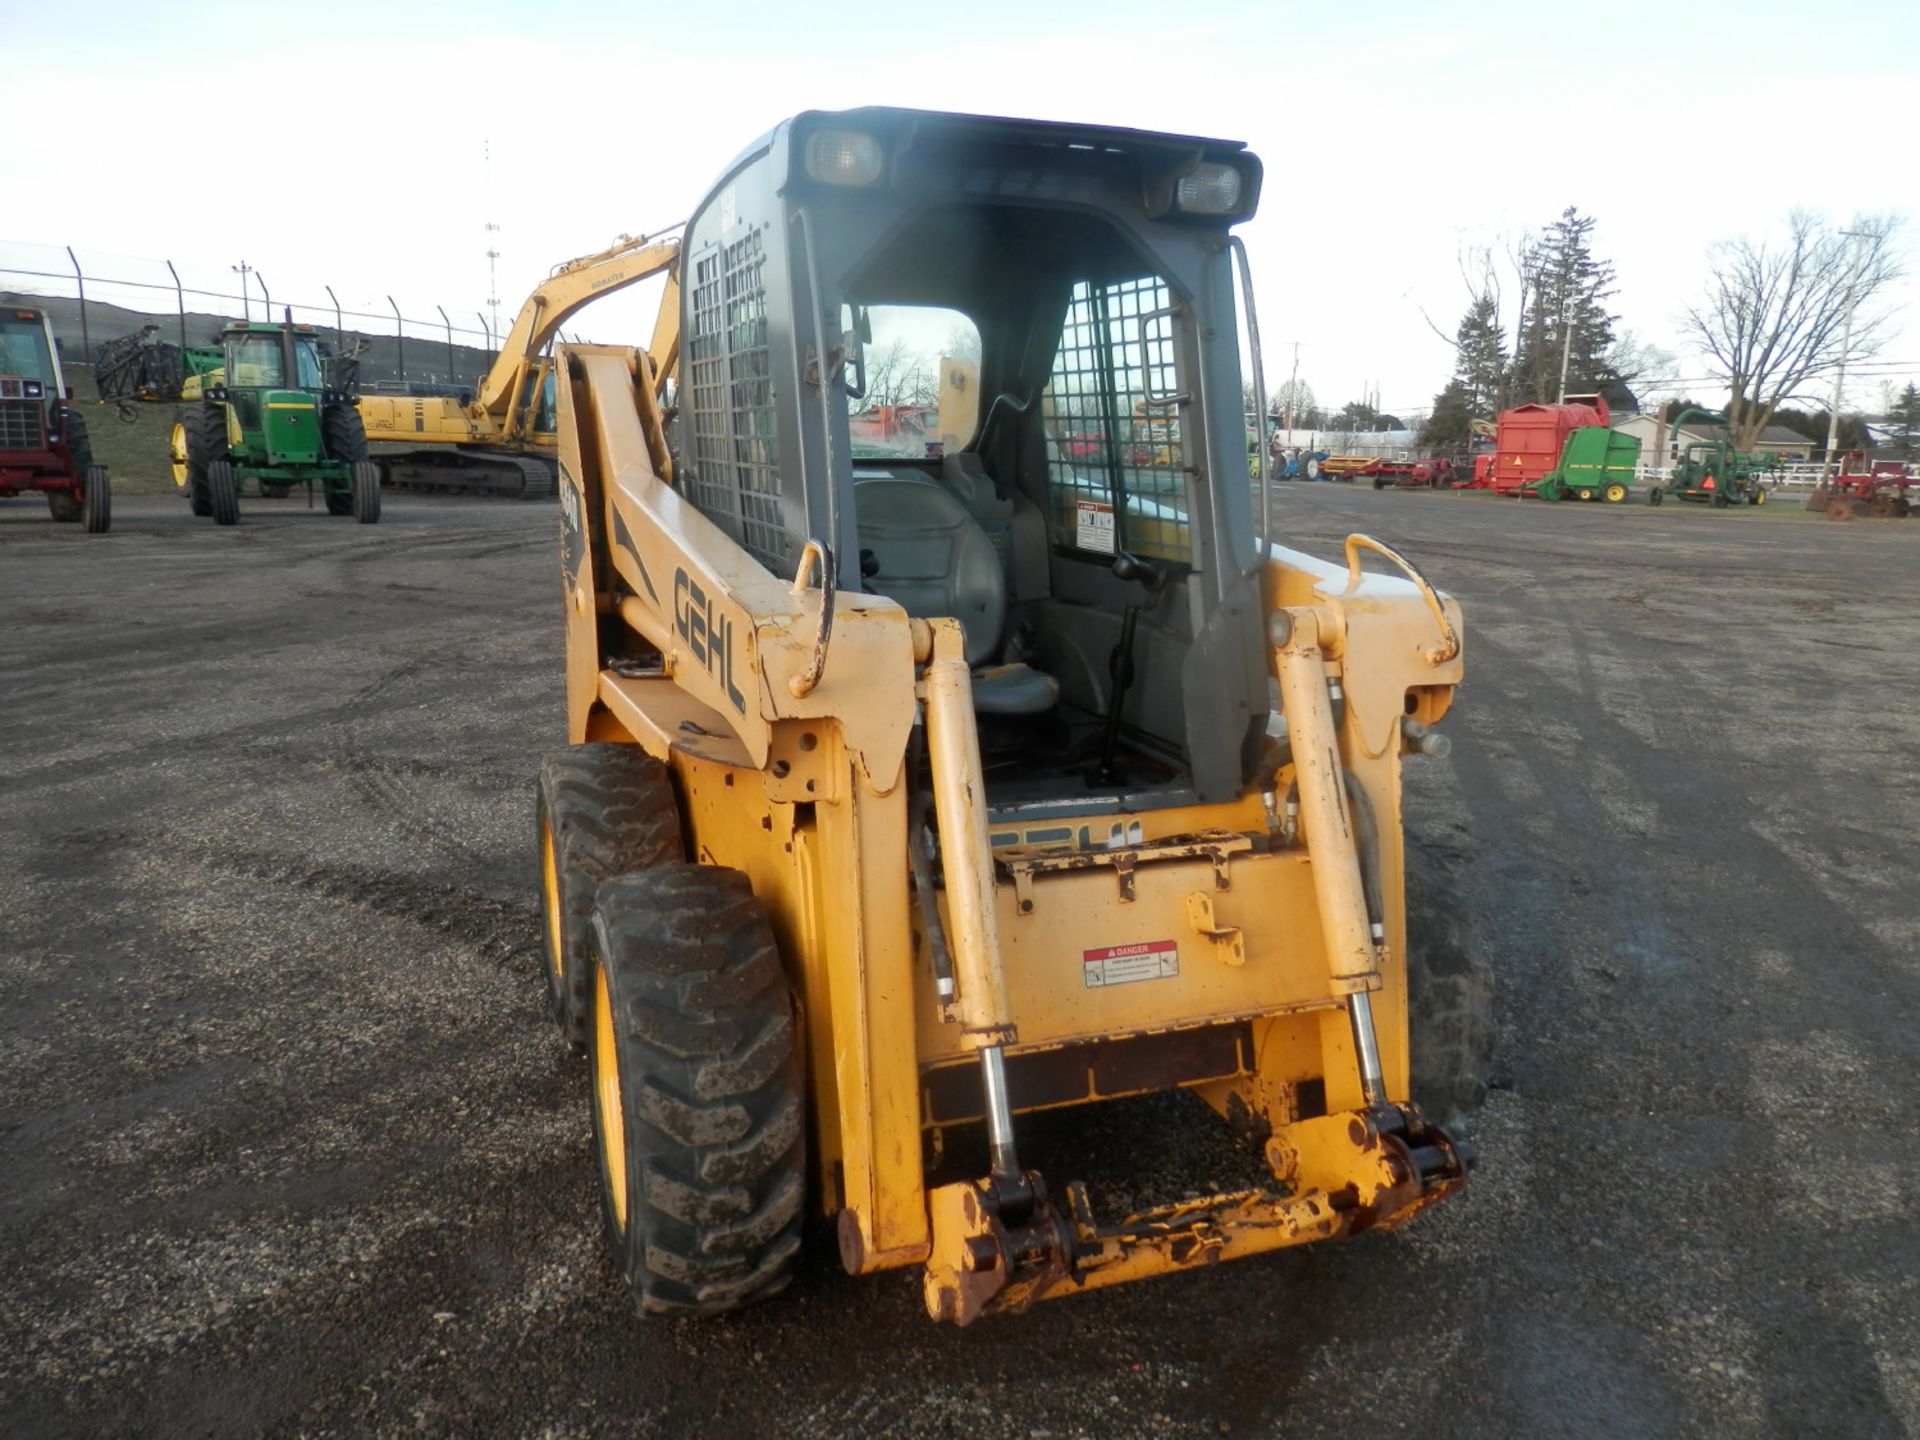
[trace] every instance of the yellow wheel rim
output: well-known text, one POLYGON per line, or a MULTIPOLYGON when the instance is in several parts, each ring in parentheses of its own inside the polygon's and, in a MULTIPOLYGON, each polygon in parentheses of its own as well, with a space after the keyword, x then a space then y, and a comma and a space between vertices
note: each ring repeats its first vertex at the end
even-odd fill
POLYGON ((172 478, 177 488, 184 489, 188 486, 188 470, 184 424, 176 421, 171 430, 169 443, 172 478))
POLYGON ((627 1177, 623 1112, 608 989, 604 967, 595 964, 593 1051, 594 1082, 596 1087, 602 1166, 607 1179, 616 1224, 623 1233, 627 1222, 627 1177))
POLYGON ((1763 489, 1756 492, 1754 504, 1758 505, 1764 505, 1767 501, 1768 492, 1763 489))
POLYGON ((550 822, 543 822, 541 832, 543 883, 543 902, 548 934, 549 966, 552 975, 557 984, 562 978, 562 930, 555 850, 550 822))
POLYGON ((1609 502, 1618 503, 1624 499, 1626 495, 1625 487, 1618 484, 1608 486, 1604 496, 1609 502))

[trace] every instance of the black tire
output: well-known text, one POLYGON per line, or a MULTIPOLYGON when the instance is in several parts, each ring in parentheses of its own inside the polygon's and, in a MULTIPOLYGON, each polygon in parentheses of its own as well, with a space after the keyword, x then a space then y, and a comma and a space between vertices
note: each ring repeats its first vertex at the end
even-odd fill
POLYGON ((184 421, 188 471, 188 496, 192 514, 204 517, 214 514, 207 486, 207 468, 214 460, 226 458, 228 452, 225 409, 218 405, 205 405, 188 413, 184 421))
POLYGON ((1649 488, 1647 499, 1648 506, 1658 506, 1662 504, 1664 497, 1664 488, 1658 485, 1654 485, 1649 488))
POLYGON ((85 531, 91 534, 101 534, 109 531, 111 520, 111 498, 108 472, 104 466, 88 465, 84 474, 83 518, 85 531))
POLYGON ((362 459, 353 465, 352 488, 349 499, 351 512, 359 524, 376 524, 381 514, 381 496, 379 470, 373 462, 362 459))
POLYGON ((82 473, 94 464, 87 424, 82 413, 75 409, 63 407, 61 411, 65 442, 72 456, 76 470, 82 473))
POLYGON ((591 979, 586 959, 595 895, 600 885, 618 875, 682 862, 685 858, 679 809, 667 768, 636 745, 593 743, 545 756, 536 783, 536 860, 540 876, 550 1012, 575 1051, 586 1049, 591 979))
POLYGON ((1493 1050, 1493 976, 1480 951, 1476 933, 1462 896, 1443 859, 1409 835, 1405 852, 1411 1069, 1411 1097, 1427 1116, 1446 1129, 1464 1128, 1484 1100, 1493 1050))
POLYGON ((351 465, 370 460, 370 454, 363 423, 356 408, 351 405, 343 404, 329 407, 322 413, 321 424, 323 444, 328 458, 351 465))
POLYGON ((1373 481, 1373 488, 1377 491, 1385 489, 1388 483, 1385 477, 1375 477, 1373 481))
POLYGON ((237 487, 233 466, 225 459, 216 459, 206 467, 205 490, 211 515, 218 525, 229 526, 236 524, 239 518, 237 487))
POLYGON ((83 513, 83 502, 68 490, 49 490, 44 492, 52 520, 58 523, 73 523, 81 520, 83 513))
POLYGON ((763 910, 743 873, 715 867, 678 865, 615 878, 599 888, 591 932, 593 1121, 608 1241, 641 1315, 717 1314, 772 1295, 786 1287, 799 1251, 806 1189, 803 1075, 794 1000, 763 910))
POLYGON ((337 517, 353 515, 353 495, 351 489, 327 489, 322 493, 328 515, 337 517))

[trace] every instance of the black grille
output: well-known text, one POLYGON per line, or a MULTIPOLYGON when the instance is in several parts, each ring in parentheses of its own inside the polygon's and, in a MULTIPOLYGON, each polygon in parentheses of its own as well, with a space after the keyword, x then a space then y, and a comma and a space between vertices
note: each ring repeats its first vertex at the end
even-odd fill
POLYGON ((1115 542, 1102 536, 1100 517, 1111 516, 1119 547, 1135 554, 1186 562, 1190 557, 1188 482, 1178 406, 1151 398, 1174 395, 1178 380, 1174 321, 1166 282, 1153 276, 1106 285, 1076 284, 1052 371, 1045 407, 1049 473, 1057 535, 1075 548, 1112 551, 1115 542))
POLYGON ((757 229, 732 244, 713 247, 696 260, 688 351, 693 452, 686 482, 693 503, 771 569, 785 571, 790 549, 783 515, 777 449, 777 421, 770 367, 763 245, 757 229))
POLYGON ((39 402, 18 400, 0 401, 0 450, 40 451, 46 448, 44 409, 39 402))

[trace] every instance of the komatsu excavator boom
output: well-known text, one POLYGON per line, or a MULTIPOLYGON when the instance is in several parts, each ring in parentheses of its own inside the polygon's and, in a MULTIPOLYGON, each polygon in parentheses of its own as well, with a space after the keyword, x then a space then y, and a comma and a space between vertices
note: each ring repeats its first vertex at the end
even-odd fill
POLYGON ((605 250, 563 263, 525 299, 491 368, 471 400, 445 395, 367 395, 358 402, 369 443, 417 446, 416 451, 375 453, 385 486, 475 491, 539 499, 554 494, 556 457, 554 365, 548 351, 563 324, 587 304, 665 271, 667 286, 649 352, 658 375, 670 375, 678 359, 677 237, 624 236, 605 250))

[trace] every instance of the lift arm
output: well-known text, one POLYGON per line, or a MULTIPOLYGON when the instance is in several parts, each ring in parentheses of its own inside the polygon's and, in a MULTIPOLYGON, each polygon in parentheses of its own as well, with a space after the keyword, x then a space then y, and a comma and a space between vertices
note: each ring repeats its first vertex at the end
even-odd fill
MULTIPOLYGON (((608 249, 563 263, 527 297, 477 394, 474 408, 492 416, 504 432, 509 410, 519 397, 527 370, 553 340, 562 324, 586 304, 676 266, 680 250, 679 238, 659 240, 624 236, 608 249)), ((664 373, 674 356, 653 355, 658 373, 664 373)), ((677 350, 677 333, 667 342, 677 350)), ((656 349, 664 338, 656 331, 656 349)))

